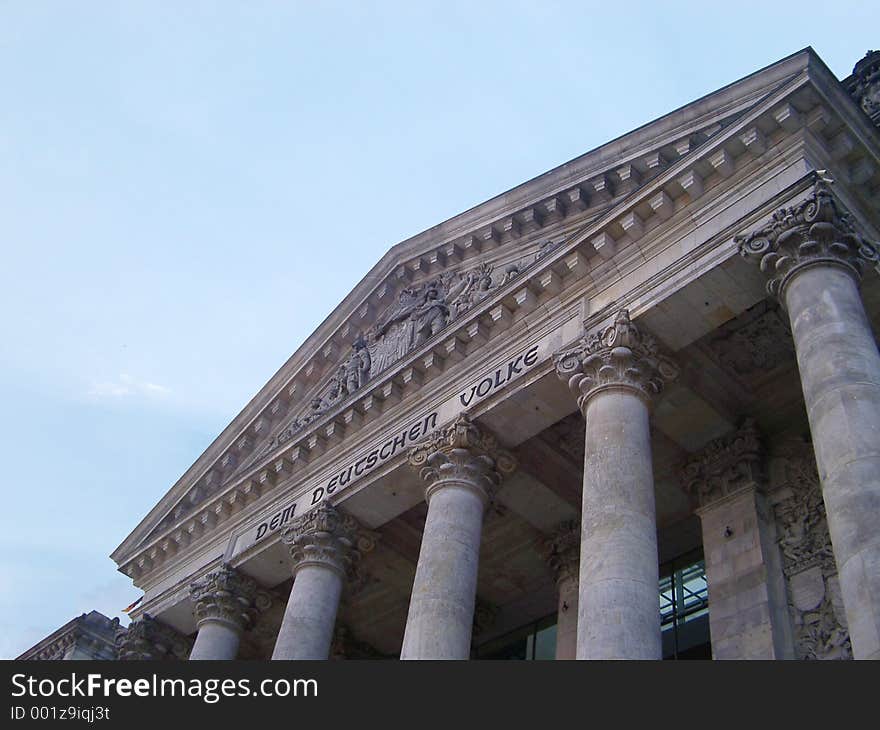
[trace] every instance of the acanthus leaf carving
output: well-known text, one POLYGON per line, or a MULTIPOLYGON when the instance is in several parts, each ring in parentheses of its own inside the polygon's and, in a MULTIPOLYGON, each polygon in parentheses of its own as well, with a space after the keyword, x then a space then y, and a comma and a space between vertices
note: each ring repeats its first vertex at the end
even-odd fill
POLYGON ((590 397, 602 388, 626 388, 638 394, 648 401, 663 390, 666 383, 676 378, 679 372, 677 365, 668 357, 661 353, 657 342, 648 334, 641 331, 631 320, 627 309, 620 309, 612 325, 584 337, 575 348, 555 354, 554 359, 558 376, 567 382, 572 391, 576 395, 579 408, 583 412, 590 397))
POLYGON ((843 210, 830 191, 829 184, 831 180, 823 176, 824 171, 813 173, 813 189, 805 199, 794 205, 775 211, 767 225, 749 233, 737 235, 734 239, 743 258, 758 263, 762 272, 768 277, 767 291, 784 305, 784 289, 791 276, 804 266, 820 263, 826 263, 844 267, 859 281, 865 264, 877 262, 878 252, 873 245, 861 237, 856 230, 852 217, 843 210))
POLYGON ((735 432, 726 436, 710 441, 702 451, 688 460, 681 472, 681 478, 685 488, 698 504, 703 507, 721 498, 728 496, 744 486, 749 485, 762 486, 761 472, 762 452, 760 434, 753 419, 747 418, 735 432))
POLYGON ((240 630, 250 627, 254 622, 257 612, 268 607, 271 601, 267 592, 261 590, 256 582, 227 564, 223 564, 193 583, 190 589, 190 595, 195 605, 195 615, 198 625, 207 620, 222 621, 233 625, 240 630))
POLYGON ((116 636, 117 656, 119 660, 186 660, 191 650, 191 640, 148 614, 144 614, 141 618, 133 622, 126 628, 120 628, 116 636))
POLYGON ((575 519, 562 521, 554 530, 552 534, 543 541, 542 546, 544 557, 549 566, 553 570, 558 586, 567 581, 578 582, 579 572, 581 535, 580 521, 575 519))
POLYGON ((494 435, 471 420, 467 413, 461 413, 452 423, 431 433, 409 451, 409 465, 418 470, 421 477, 427 484, 426 495, 428 500, 436 487, 451 480, 469 485, 478 490, 485 502, 490 502, 504 476, 514 471, 516 464, 515 457, 508 451, 500 447, 494 435))

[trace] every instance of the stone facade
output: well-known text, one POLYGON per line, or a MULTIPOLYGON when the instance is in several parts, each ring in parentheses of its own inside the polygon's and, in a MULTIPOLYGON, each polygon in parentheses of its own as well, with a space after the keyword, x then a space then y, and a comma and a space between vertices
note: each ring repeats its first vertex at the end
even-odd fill
POLYGON ((116 638, 121 629, 118 619, 111 619, 96 611, 91 611, 72 620, 16 658, 22 660, 115 660, 117 656, 116 638))
POLYGON ((393 247, 171 489, 112 555, 145 595, 120 646, 120 658, 466 658, 488 656, 631 659, 676 656, 777 659, 880 658, 880 539, 875 528, 880 500, 880 364, 874 332, 880 320, 877 89, 877 53, 871 53, 841 82, 808 48, 393 247), (669 613, 658 612, 661 576, 668 586, 669 613))

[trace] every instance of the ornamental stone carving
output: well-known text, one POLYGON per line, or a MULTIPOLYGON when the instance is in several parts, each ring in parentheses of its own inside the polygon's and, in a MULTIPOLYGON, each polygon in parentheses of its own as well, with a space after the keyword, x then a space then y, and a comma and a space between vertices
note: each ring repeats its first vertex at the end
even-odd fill
POLYGON ((553 355, 557 373, 569 386, 577 397, 578 406, 583 413, 590 397, 603 390, 610 389, 627 389, 648 401, 663 390, 665 383, 677 377, 679 369, 671 359, 661 354, 654 338, 640 330, 630 319, 628 310, 623 309, 618 312, 612 325, 600 331, 583 338, 576 348, 553 355))
POLYGON ((788 577, 816 566, 821 567, 824 573, 836 573, 836 568, 826 518, 824 503, 815 462, 811 454, 804 454, 785 459, 781 463, 777 460, 775 464, 777 471, 782 471, 784 480, 782 489, 778 490, 774 510, 780 535, 779 543, 783 556, 784 572, 788 577))
POLYGON ((792 360, 795 354, 794 344, 790 330, 777 308, 763 314, 726 337, 717 338, 711 342, 710 348, 722 366, 739 376, 747 376, 770 371, 792 360))
POLYGON ((880 126, 880 51, 869 50, 866 54, 854 67, 848 90, 858 105, 871 119, 876 126, 880 126))
POLYGON ((170 627, 145 614, 141 618, 133 622, 125 629, 121 629, 116 635, 117 656, 119 660, 184 660, 188 658, 191 648, 191 641, 170 627))
POLYGON ((270 595, 267 591, 261 590, 256 582, 233 568, 226 563, 193 583, 190 589, 190 596, 195 605, 195 615, 198 627, 206 620, 211 620, 230 624, 240 631, 252 626, 257 613, 268 608, 271 603, 270 595))
POLYGON ((494 435, 471 420, 466 413, 461 413, 450 425, 435 431, 410 450, 409 464, 418 470, 422 479, 427 483, 426 494, 427 501, 435 490, 449 481, 455 481, 475 488, 486 502, 490 502, 496 489, 505 475, 515 471, 516 461, 512 454, 499 446, 494 435))
POLYGON ((542 546, 545 560, 553 571, 558 585, 566 581, 577 581, 579 572, 581 533, 579 520, 566 520, 558 525, 551 536, 545 539, 542 546))
POLYGON ((787 449, 788 453, 774 458, 771 463, 774 486, 774 512, 788 594, 790 612, 794 629, 796 652, 801 659, 852 659, 852 652, 820 485, 814 458, 808 443, 799 443, 787 449))
POLYGON ((361 555, 373 549, 376 542, 376 533, 362 531, 355 519, 323 501, 317 507, 295 519, 283 531, 281 535, 282 542, 287 545, 294 563, 294 574, 302 567, 308 565, 318 565, 335 571, 344 577, 350 574, 361 555))
POLYGON ((784 306, 784 289, 791 277, 803 267, 821 264, 828 264, 845 268, 859 282, 865 264, 878 261, 878 254, 873 245, 865 241, 856 231, 850 216, 841 209, 829 189, 830 180, 815 172, 813 190, 807 198, 795 205, 776 211, 768 224, 758 230, 735 237, 740 253, 746 260, 755 261, 768 278, 767 289, 784 306))
POLYGON ((762 452, 760 436, 753 419, 749 418, 744 421, 740 428, 730 435, 709 442, 703 450, 687 462, 681 473, 681 478, 685 488, 699 506, 703 507, 719 499, 732 494, 745 486, 752 485, 760 488, 762 475, 761 470, 762 452))
POLYGON ((268 441, 260 453, 265 453, 288 441, 336 405, 364 387, 367 383, 491 295, 497 287, 513 278, 520 271, 517 263, 513 274, 509 271, 495 282, 492 265, 483 264, 461 272, 447 272, 422 283, 404 289, 398 296, 398 300, 365 335, 359 334, 354 341, 350 352, 319 391, 310 401, 307 408, 301 412, 268 441))

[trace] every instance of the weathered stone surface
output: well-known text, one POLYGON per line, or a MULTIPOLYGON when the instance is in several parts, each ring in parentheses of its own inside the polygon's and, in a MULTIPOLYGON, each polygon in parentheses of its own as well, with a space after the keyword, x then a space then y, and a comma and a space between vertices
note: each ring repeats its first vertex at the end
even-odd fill
POLYGON ((658 568, 655 508, 648 409, 651 397, 662 391, 664 382, 677 376, 677 366, 660 353, 655 341, 632 324, 627 310, 620 310, 612 326, 583 339, 578 347, 554 356, 558 376, 567 381, 586 420, 577 637, 577 659, 659 659, 661 655, 660 625, 657 604, 658 568))
POLYGON ((409 461, 426 483, 427 515, 409 608, 400 659, 467 659, 470 654, 475 605, 477 575, 484 510, 500 480, 516 466, 512 455, 499 447, 494 436, 463 414, 449 426, 436 432, 410 451, 409 461))
POLYGON ((880 531, 876 530, 875 517, 880 501, 880 355, 858 291, 858 283, 864 264, 877 259, 877 251, 857 233, 850 218, 843 212, 831 194, 826 181, 820 178, 805 201, 778 213, 767 227, 738 238, 743 256, 760 258, 761 267, 769 276, 768 290, 781 298, 789 314, 831 538, 836 559, 855 658, 880 658, 880 531))
POLYGON ((118 660, 185 660, 190 653, 191 641, 167 625, 146 614, 139 619, 133 622, 125 629, 120 629, 116 639, 118 660))
POLYGON ((282 532, 282 540, 288 545, 293 562, 294 582, 271 659, 327 659, 331 648, 335 623, 344 582, 351 568, 363 553, 374 548, 373 535, 362 536, 358 522, 323 501, 309 512, 296 519, 282 532))
POLYGON ((554 532, 544 543, 544 555, 556 578, 558 601, 556 633, 556 650, 555 659, 560 660, 571 660, 577 657, 578 585, 581 528, 579 520, 566 520, 558 526, 554 532))
POLYGON ((226 564, 192 584, 190 593, 195 606, 195 615, 199 631, 190 656, 190 660, 230 660, 236 658, 242 631, 252 625, 257 611, 267 607, 270 600, 268 593, 260 590, 256 582, 226 564))

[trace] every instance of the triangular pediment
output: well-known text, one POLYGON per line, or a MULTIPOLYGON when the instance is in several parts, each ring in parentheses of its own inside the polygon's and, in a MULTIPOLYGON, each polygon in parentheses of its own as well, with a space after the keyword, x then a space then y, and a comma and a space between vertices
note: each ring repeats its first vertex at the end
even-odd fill
MULTIPOLYGON (((377 387, 404 365, 416 376, 407 359, 431 342, 441 340, 481 307, 526 278, 573 241, 581 240, 594 223, 605 219, 684 162, 697 157, 762 103, 819 61, 808 49, 590 152, 393 247, 273 377, 114 553, 118 564, 182 528, 206 504, 288 446, 304 438, 332 438, 334 425, 345 431, 348 418, 361 418, 377 387)), ((612 224, 614 235, 601 233, 590 240, 596 254, 604 244, 613 247, 615 237, 638 236, 646 215, 668 216, 669 196, 661 190, 635 212, 617 217, 612 224)), ((690 190, 684 176, 677 183, 690 200, 698 197, 699 175, 690 190)), ((722 156, 704 168, 723 172, 729 161, 722 156)), ((266 480, 276 479, 267 467, 266 480)))

